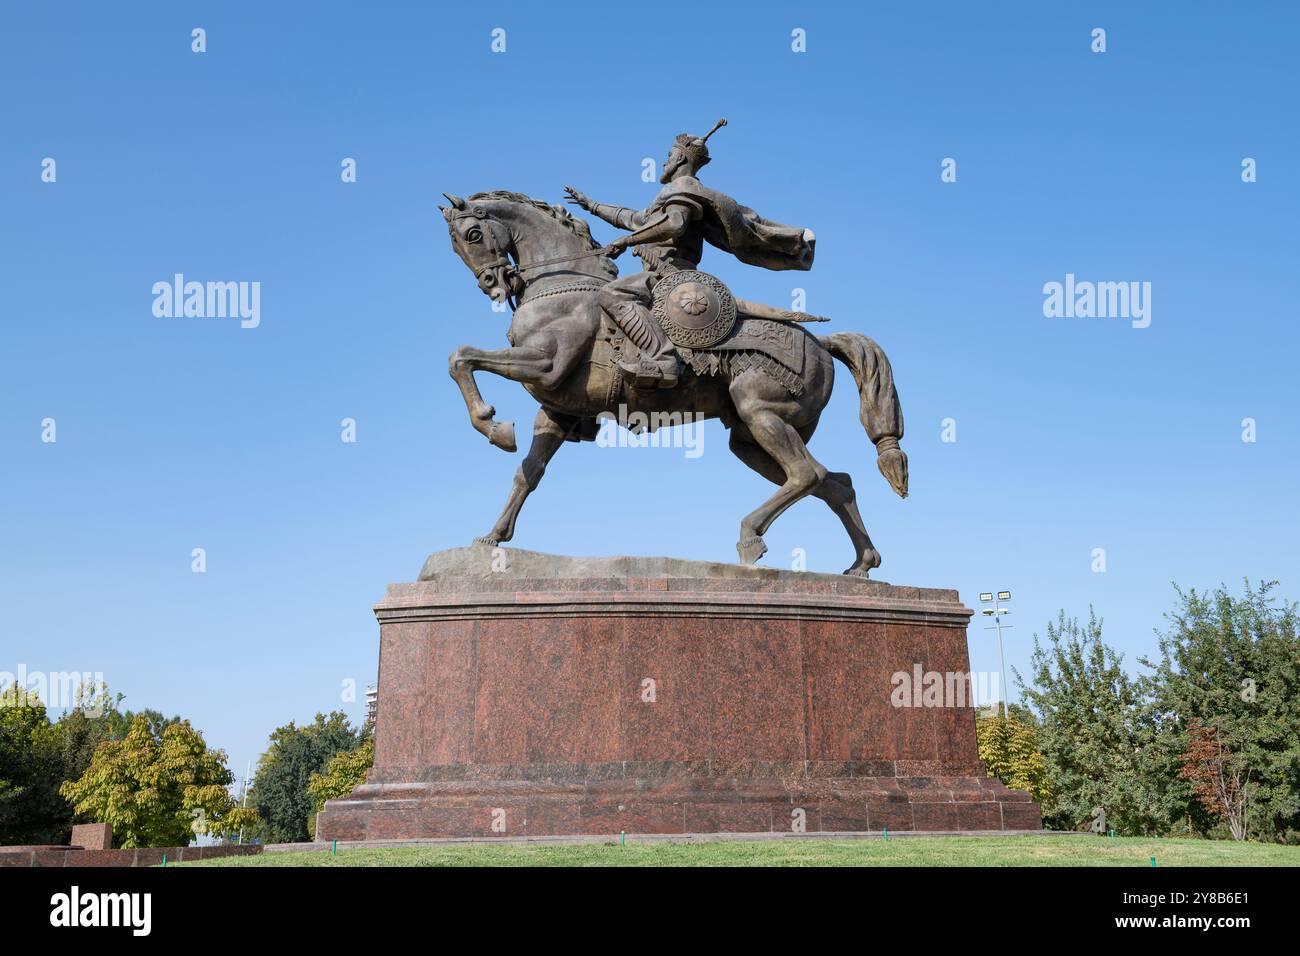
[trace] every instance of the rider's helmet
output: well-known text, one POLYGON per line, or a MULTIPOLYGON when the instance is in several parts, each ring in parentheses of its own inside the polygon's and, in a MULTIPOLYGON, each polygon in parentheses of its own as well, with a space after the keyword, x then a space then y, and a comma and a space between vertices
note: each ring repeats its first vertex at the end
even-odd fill
POLYGON ((694 170, 698 171, 711 160, 706 143, 708 138, 721 127, 727 125, 727 120, 723 118, 718 120, 714 127, 702 137, 693 136, 686 133, 679 134, 676 138, 676 144, 690 162, 694 170))

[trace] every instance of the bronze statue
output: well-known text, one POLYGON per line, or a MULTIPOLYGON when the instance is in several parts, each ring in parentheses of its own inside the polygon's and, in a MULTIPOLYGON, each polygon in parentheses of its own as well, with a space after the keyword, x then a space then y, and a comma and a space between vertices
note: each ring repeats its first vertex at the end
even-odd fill
POLYGON ((680 133, 666 158, 660 181, 665 186, 644 211, 596 203, 570 185, 564 189, 571 202, 630 234, 604 247, 601 254, 613 260, 630 246, 636 246, 635 255, 643 261, 644 271, 615 279, 602 288, 597 296, 604 311, 642 355, 619 366, 637 387, 675 387, 681 366, 669 337, 652 316, 653 289, 661 277, 698 267, 705 241, 749 263, 775 270, 811 268, 814 251, 814 238, 811 230, 788 227, 762 219, 722 194, 703 186, 695 176, 710 160, 706 141, 728 121, 721 119, 703 138, 680 133))
POLYGON ((900 496, 907 497, 907 457, 899 446, 904 421, 888 359, 873 340, 853 331, 815 337, 798 323, 821 319, 735 298, 721 281, 697 269, 705 243, 768 269, 809 269, 815 252, 813 232, 772 222, 699 182, 695 175, 710 158, 705 140, 727 122, 722 119, 705 137, 678 136, 663 169, 664 188, 644 212, 596 203, 567 186, 569 200, 629 234, 603 248, 593 240, 588 225, 561 207, 508 191, 481 192, 464 199, 446 194, 451 207, 441 207, 455 251, 477 278, 483 293, 514 308, 506 349, 459 348, 451 355, 450 372, 460 388, 474 427, 500 449, 516 451, 514 424, 498 421, 478 390, 474 372, 489 371, 521 383, 540 404, 532 442, 500 518, 480 542, 495 544, 511 540, 519 511, 562 442, 595 439, 599 416, 614 413, 690 413, 720 420, 730 431, 730 448, 743 462, 779 486, 775 494, 742 520, 737 548, 741 562, 754 565, 766 550, 762 537, 774 519, 809 493, 824 500, 841 520, 855 547, 855 560, 845 573, 864 576, 881 561, 862 522, 849 474, 829 472, 806 448, 832 390, 834 356, 850 367, 860 392, 860 418, 878 453, 877 467, 900 496), (619 279, 614 259, 632 244, 645 270, 619 279))

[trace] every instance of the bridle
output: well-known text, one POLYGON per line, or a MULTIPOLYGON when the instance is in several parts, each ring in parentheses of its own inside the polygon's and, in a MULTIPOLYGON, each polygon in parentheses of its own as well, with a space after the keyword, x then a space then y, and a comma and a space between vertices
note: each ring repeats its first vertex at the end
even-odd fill
MULTIPOLYGON (((465 204, 459 207, 453 205, 452 213, 448 218, 449 224, 461 219, 469 218, 480 222, 483 241, 490 259, 478 268, 476 274, 480 287, 487 291, 496 280, 495 270, 502 269, 502 278, 507 295, 507 302, 513 314, 522 302, 522 290, 528 285, 522 273, 536 268, 596 256, 603 255, 603 248, 522 264, 513 262, 498 244, 491 223, 499 220, 493 220, 484 206, 461 201, 465 204), (516 279, 521 287, 521 291, 517 296, 514 290, 516 279)), ((543 293, 545 295, 594 290, 600 286, 589 282, 580 282, 543 293)), ((453 230, 453 241, 460 245, 462 241, 458 233, 453 230)))
MULTIPOLYGON (((488 255, 492 258, 477 268, 476 277, 481 287, 486 291, 497 281, 496 270, 500 270, 510 308, 513 313, 518 305, 513 287, 516 279, 522 287, 524 281, 520 271, 498 244, 491 224, 492 220, 485 206, 467 203, 461 208, 456 208, 448 221, 452 223, 460 219, 471 218, 482 224, 480 230, 488 255)), ((456 243, 461 243, 460 236, 453 230, 456 243)))

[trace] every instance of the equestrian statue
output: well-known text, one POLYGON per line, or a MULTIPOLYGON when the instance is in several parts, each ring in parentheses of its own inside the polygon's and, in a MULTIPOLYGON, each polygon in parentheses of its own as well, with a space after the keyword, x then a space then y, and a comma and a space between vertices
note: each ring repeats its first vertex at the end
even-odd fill
POLYGON ((661 191, 644 211, 595 202, 574 187, 564 187, 568 201, 628 234, 604 246, 594 242, 588 225, 563 207, 508 191, 481 192, 464 199, 444 193, 451 206, 441 208, 454 250, 477 278, 481 292, 513 309, 507 348, 488 350, 462 345, 450 357, 450 373, 462 392, 473 426, 496 447, 516 451, 514 424, 495 420, 495 409, 482 399, 474 375, 484 370, 521 383, 540 404, 532 440, 501 515, 480 542, 494 545, 511 540, 521 507, 564 441, 595 440, 601 418, 640 412, 646 421, 681 421, 684 414, 720 419, 730 433, 730 448, 743 462, 778 486, 777 492, 741 520, 737 549, 741 563, 754 565, 766 550, 762 535, 786 509, 809 494, 825 501, 843 523, 856 552, 847 574, 865 577, 881 560, 864 526, 849 473, 829 472, 806 447, 832 392, 835 358, 849 367, 859 390, 861 420, 877 451, 878 469, 902 498, 908 494, 908 465, 902 448, 903 418, 889 361, 874 340, 853 331, 816 337, 800 324, 825 319, 736 298, 719 279, 698 269, 706 243, 746 263, 773 270, 810 270, 816 240, 812 231, 773 222, 700 182, 697 175, 710 159, 707 139, 727 123, 723 118, 704 136, 678 135, 663 165, 661 191), (615 260, 631 247, 643 270, 619 277, 615 260))

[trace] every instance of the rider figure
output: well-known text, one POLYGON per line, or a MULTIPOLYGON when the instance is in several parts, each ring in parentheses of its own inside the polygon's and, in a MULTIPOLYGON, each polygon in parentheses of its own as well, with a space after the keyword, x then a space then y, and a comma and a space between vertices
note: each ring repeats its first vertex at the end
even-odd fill
POLYGON ((723 118, 703 138, 681 133, 667 155, 660 180, 664 187, 649 206, 643 211, 594 202, 573 187, 564 187, 570 201, 611 225, 631 232, 605 247, 601 252, 613 260, 635 244, 634 254, 642 260, 645 271, 624 275, 601 288, 598 297, 602 308, 641 354, 639 360, 620 362, 620 369, 638 388, 676 386, 681 364, 670 342, 651 311, 653 289, 658 280, 676 271, 697 269, 702 254, 705 237, 706 205, 689 194, 702 188, 695 178, 699 170, 710 161, 706 140, 727 121, 723 118))

